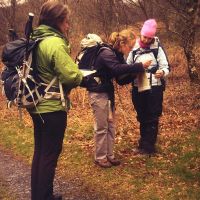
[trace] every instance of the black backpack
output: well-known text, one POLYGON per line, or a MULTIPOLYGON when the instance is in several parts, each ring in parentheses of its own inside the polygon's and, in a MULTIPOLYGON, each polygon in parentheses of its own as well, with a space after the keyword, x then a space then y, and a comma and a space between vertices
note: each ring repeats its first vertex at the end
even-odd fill
POLYGON ((95 66, 96 60, 99 54, 105 49, 110 49, 112 48, 108 45, 104 43, 101 44, 97 43, 96 45, 88 47, 83 48, 78 54, 75 61, 78 65, 79 69, 85 71, 83 70, 91 71, 95 70, 95 73, 93 73, 87 76, 85 76, 80 86, 83 87, 87 88, 87 89, 99 86, 101 83, 101 76, 98 69, 95 69, 95 66))
MULTIPOLYGON (((25 38, 21 38, 7 43, 3 49, 2 56, 2 61, 5 65, 3 70, 1 74, 1 78, 3 89, 7 99, 7 105, 9 109, 13 103, 15 105, 19 108, 20 117, 21 119, 22 115, 21 108, 33 108, 37 109, 36 105, 44 99, 53 99, 60 100, 64 108, 66 105, 64 95, 63 87, 57 76, 54 76, 50 83, 46 83, 41 80, 38 75, 37 70, 36 56, 36 52, 39 42, 44 39, 38 39, 34 40, 30 39, 30 36, 33 31, 32 25, 34 14, 29 12, 29 17, 25 27, 25 38), (53 86, 57 82, 60 84, 57 86, 53 86)), ((39 114, 42 121, 44 122, 40 114, 39 114)))
POLYGON ((44 99, 60 99, 62 103, 63 107, 65 107, 64 93, 62 85, 56 76, 52 79, 50 83, 44 83, 38 75, 36 59, 36 52, 39 42, 44 39, 30 40, 27 45, 27 40, 23 38, 7 43, 3 49, 2 56, 2 60, 5 66, 1 74, 1 79, 3 87, 3 90, 7 99, 7 105, 9 109, 13 104, 20 108, 31 108, 35 107, 37 111, 36 105, 44 99), (53 86, 57 81, 59 82, 59 86, 53 86))
POLYGON ((78 64, 79 68, 79 69, 88 70, 95 70, 94 68, 97 56, 99 55, 102 50, 110 48, 110 49, 112 48, 108 45, 104 43, 100 44, 97 43, 97 45, 89 47, 86 47, 81 50, 78 54, 75 61, 78 64))
POLYGON ((32 56, 40 40, 30 40, 30 36, 33 31, 32 25, 33 21, 34 15, 33 13, 29 13, 28 19, 25 26, 25 38, 17 39, 17 36, 12 38, 17 40, 8 42, 4 47, 2 53, 2 61, 5 66, 1 74, 1 79, 3 87, 7 100, 7 106, 9 107, 13 104, 17 105, 19 109, 24 108, 30 108, 35 107, 38 102, 42 100, 43 95, 40 89, 42 86, 39 81, 36 75, 36 71, 33 67, 34 62, 32 62, 32 56))
POLYGON ((37 76, 36 69, 33 68, 32 55, 38 44, 42 40, 30 40, 28 44, 26 38, 21 38, 14 41, 8 42, 4 47, 2 53, 2 61, 5 66, 1 74, 1 78, 5 95, 7 99, 8 107, 10 107, 13 103, 20 107, 29 108, 34 107, 40 101, 42 97, 44 92, 43 87, 40 83, 39 79, 37 76))

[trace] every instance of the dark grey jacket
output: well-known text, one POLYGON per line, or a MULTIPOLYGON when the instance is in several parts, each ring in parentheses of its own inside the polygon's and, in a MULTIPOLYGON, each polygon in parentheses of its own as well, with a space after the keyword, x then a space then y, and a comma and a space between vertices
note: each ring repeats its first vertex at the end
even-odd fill
POLYGON ((87 87, 87 90, 93 92, 101 92, 114 93, 114 88, 112 80, 124 74, 128 74, 144 72, 144 69, 142 63, 130 64, 126 64, 125 60, 124 59, 123 54, 113 49, 109 48, 106 48, 100 52, 95 62, 94 69, 98 71, 95 73, 95 77, 99 78, 101 80, 98 82, 94 80, 96 79, 91 80, 91 84, 87 87))

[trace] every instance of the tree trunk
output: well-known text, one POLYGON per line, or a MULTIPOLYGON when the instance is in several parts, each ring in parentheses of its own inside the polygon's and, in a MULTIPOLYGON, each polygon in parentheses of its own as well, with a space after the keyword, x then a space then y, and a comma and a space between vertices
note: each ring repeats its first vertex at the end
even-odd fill
POLYGON ((195 32, 194 27, 189 28, 191 29, 187 29, 187 31, 185 31, 185 38, 183 42, 183 46, 187 61, 188 69, 189 76, 191 81, 196 83, 200 83, 200 74, 197 68, 197 63, 195 57, 195 53, 193 52, 195 43, 195 32))
POLYGON ((16 32, 16 0, 11 0, 11 4, 12 14, 11 24, 11 28, 15 30, 16 32))
POLYGON ((200 84, 200 70, 198 67, 195 57, 194 49, 195 43, 195 38, 197 31, 198 25, 200 4, 200 0, 198 0, 198 2, 191 7, 194 10, 189 9, 187 10, 188 18, 185 29, 183 33, 183 37, 184 37, 183 41, 183 45, 187 61, 188 67, 188 71, 190 79, 192 82, 200 84), (194 12, 191 12, 192 11, 194 12))

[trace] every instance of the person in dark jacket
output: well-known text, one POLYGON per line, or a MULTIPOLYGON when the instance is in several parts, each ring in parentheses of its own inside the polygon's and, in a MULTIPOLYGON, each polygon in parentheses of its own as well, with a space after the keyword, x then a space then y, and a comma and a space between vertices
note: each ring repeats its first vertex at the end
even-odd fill
POLYGON ((111 46, 110 48, 104 48, 99 54, 95 62, 94 69, 97 71, 94 78, 96 84, 92 84, 87 86, 87 90, 89 91, 89 97, 91 105, 93 110, 95 121, 94 129, 95 135, 95 164, 101 167, 106 168, 119 165, 120 161, 115 158, 113 151, 115 135, 115 126, 114 119, 115 121, 114 110, 114 93, 113 78, 118 77, 124 74, 131 73, 137 73, 144 72, 145 68, 149 66, 151 62, 150 60, 144 63, 130 64, 126 64, 124 59, 124 55, 128 55, 135 43, 136 37, 133 31, 128 29, 129 30, 124 30, 118 33, 116 32, 112 33, 110 37, 109 42, 111 46))
MULTIPOLYGON (((65 93, 61 94, 61 89, 60 92, 60 96, 54 97, 48 92, 49 95, 43 97, 42 101, 38 103, 34 109, 28 110, 32 118, 34 127, 34 151, 31 174, 31 200, 60 200, 63 198, 59 195, 55 196, 53 193, 53 183, 58 159, 62 149, 64 134, 67 124, 67 104, 68 99, 66 93, 77 86, 82 82, 82 74, 75 63, 73 61, 69 54, 69 47, 67 39, 64 35, 69 28, 69 12, 67 6, 61 3, 54 1, 48 1, 42 6, 39 18, 39 25, 33 32, 32 39, 42 39, 37 48, 34 57, 37 64, 37 71, 39 76, 43 83, 48 84, 55 80, 52 89, 51 87, 52 94, 56 92, 52 92, 62 86, 65 93), (62 95, 66 98, 61 101, 61 100, 62 95)), ((56 91, 57 95, 59 91, 56 91)))

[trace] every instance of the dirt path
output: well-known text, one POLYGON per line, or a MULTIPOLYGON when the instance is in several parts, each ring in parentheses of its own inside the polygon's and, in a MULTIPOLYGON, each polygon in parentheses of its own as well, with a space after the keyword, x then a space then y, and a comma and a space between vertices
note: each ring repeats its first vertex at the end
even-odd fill
MULTIPOLYGON (((8 187, 8 191, 13 194, 17 198, 14 200, 30 200, 30 166, 17 159, 11 154, 4 151, 3 152, 0 148, 0 176, 2 180, 1 181, 3 180, 8 187)), ((58 174, 55 181, 54 186, 55 193, 59 193, 63 195, 63 199, 66 200, 100 200, 97 196, 97 195, 92 193, 92 195, 90 192, 81 190, 81 181, 77 178, 76 178, 72 181, 69 182, 65 180, 62 180, 62 177, 58 177, 58 174)))

